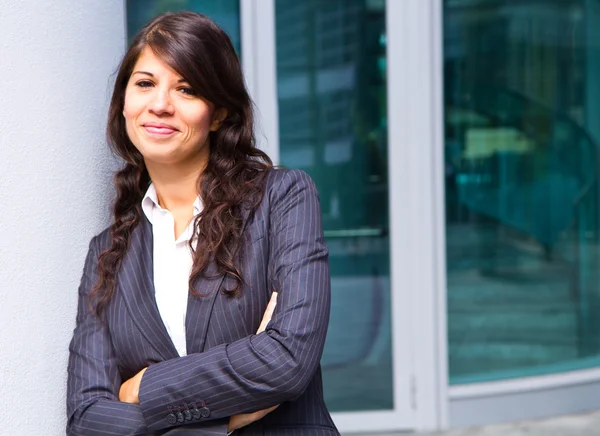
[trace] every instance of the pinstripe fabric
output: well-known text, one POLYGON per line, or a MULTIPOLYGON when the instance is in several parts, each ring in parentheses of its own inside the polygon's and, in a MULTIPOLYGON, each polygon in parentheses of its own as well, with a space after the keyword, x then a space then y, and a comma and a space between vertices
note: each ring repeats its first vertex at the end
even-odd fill
MULTIPOLYGON (((193 285, 208 297, 197 298, 190 294, 186 322, 188 355, 179 358, 162 322, 155 302, 152 281, 152 231, 146 219, 135 231, 118 277, 117 293, 107 308, 105 324, 89 314, 87 294, 95 282, 97 255, 109 245, 109 235, 106 231, 92 239, 81 282, 77 323, 70 349, 68 392, 68 434, 103 435, 165 434, 172 435, 226 435, 228 416, 262 409, 278 404, 279 408, 261 420, 237 431, 234 435, 316 435, 339 435, 324 405, 319 362, 324 344, 329 315, 330 289, 328 254, 322 232, 317 191, 311 179, 299 170, 274 170, 269 173, 264 199, 254 214, 245 217, 243 251, 240 258, 245 284, 242 297, 230 299, 218 290, 232 285, 230 278, 200 279, 193 285), (140 406, 117 402, 120 384, 148 365, 140 387, 140 406), (254 335, 273 290, 279 291, 277 308, 265 332, 254 335), (195 407, 202 408, 206 416, 172 425, 167 421, 171 411, 184 411, 195 407)), ((215 272, 215 265, 211 264, 209 272, 215 272)))

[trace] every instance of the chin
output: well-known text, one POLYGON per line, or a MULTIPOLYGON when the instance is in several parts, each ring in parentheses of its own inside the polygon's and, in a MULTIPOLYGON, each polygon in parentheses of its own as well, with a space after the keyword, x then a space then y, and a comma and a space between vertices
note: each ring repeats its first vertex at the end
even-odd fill
POLYGON ((168 163, 173 161, 177 159, 177 155, 176 151, 171 148, 166 146, 161 146, 153 145, 147 146, 146 146, 138 148, 138 149, 144 158, 146 160, 158 163, 168 163))
POLYGON ((182 159, 175 156, 162 154, 148 154, 143 156, 146 162, 151 162, 155 164, 164 165, 174 165, 182 161, 182 159))
POLYGON ((185 152, 179 149, 167 149, 165 148, 157 150, 155 147, 152 151, 147 149, 143 154, 145 160, 162 165, 176 165, 184 163, 189 163, 198 159, 198 154, 190 153, 189 151, 185 152))

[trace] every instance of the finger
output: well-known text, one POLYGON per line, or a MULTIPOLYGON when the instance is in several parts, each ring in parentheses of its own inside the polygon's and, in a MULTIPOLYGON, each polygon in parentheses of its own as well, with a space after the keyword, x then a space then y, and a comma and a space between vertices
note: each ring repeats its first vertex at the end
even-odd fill
POLYGON ((250 413, 234 415, 230 418, 228 426, 228 433, 238 429, 246 426, 252 423, 261 419, 268 414, 275 410, 280 405, 276 405, 267 409, 265 409, 250 413))
POLYGON ((265 409, 253 413, 253 422, 263 418, 265 416, 275 410, 275 409, 280 406, 278 405, 265 409))
POLYGON ((279 405, 276 405, 272 407, 266 410, 268 411, 265 413, 265 415, 272 412, 273 411, 279 407, 279 405))
POLYGON ((124 402, 128 402, 129 404, 129 395, 128 391, 129 385, 129 380, 122 384, 119 390, 119 401, 124 402))
POLYGON ((268 317, 269 321, 271 319, 277 304, 277 300, 278 294, 277 292, 273 292, 265 312, 268 317))
POLYGON ((228 427, 228 432, 232 432, 249 424, 253 422, 252 418, 251 418, 250 414, 240 414, 230 417, 228 427))
POLYGON ((271 320, 275 309, 277 304, 277 298, 278 294, 277 292, 273 292, 267 307, 265 311, 265 315, 263 317, 263 321, 264 325, 263 330, 267 328, 266 327, 271 320))
POLYGON ((277 304, 277 298, 278 292, 273 292, 270 300, 264 314, 258 330, 257 329, 257 334, 264 332, 266 328, 271 319, 277 304))

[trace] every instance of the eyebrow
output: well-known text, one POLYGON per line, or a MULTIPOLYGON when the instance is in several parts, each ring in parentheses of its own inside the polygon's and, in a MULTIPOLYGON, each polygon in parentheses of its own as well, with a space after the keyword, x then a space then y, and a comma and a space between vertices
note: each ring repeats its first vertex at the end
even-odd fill
MULTIPOLYGON (((151 76, 149 77, 154 77, 154 75, 152 73, 144 71, 136 71, 132 73, 132 76, 136 74, 141 74, 151 76)), ((185 83, 189 82, 187 80, 182 78, 183 79, 179 79, 177 83, 185 83)))

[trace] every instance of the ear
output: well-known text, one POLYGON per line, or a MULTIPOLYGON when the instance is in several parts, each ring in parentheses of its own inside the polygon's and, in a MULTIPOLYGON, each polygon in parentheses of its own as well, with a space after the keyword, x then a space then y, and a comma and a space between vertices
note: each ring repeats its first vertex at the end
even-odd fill
POLYGON ((214 111, 213 118, 213 120, 210 127, 210 131, 216 131, 220 128, 221 124, 228 114, 228 112, 226 108, 219 108, 214 111))

